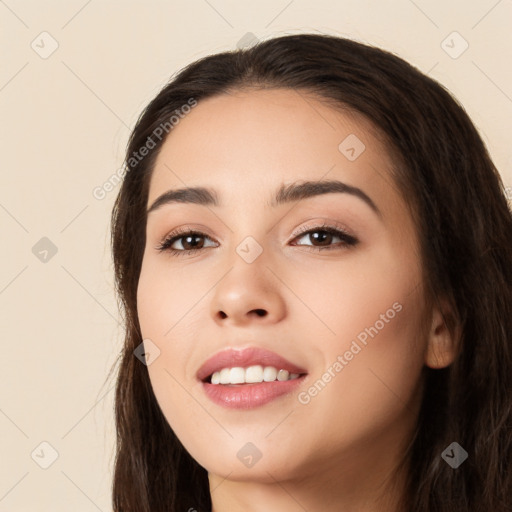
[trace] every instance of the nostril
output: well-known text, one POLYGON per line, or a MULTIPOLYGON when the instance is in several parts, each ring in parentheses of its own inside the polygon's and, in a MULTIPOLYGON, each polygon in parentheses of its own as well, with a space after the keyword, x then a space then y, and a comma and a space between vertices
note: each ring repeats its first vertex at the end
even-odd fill
POLYGON ((261 309, 256 309, 255 311, 258 316, 260 316, 260 317, 265 315, 266 314, 265 310, 261 309))

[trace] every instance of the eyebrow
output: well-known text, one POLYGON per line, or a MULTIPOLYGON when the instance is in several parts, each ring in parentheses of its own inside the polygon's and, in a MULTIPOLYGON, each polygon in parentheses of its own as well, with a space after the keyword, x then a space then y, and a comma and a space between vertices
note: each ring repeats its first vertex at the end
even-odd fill
MULTIPOLYGON (((320 181, 308 181, 300 183, 299 182, 283 185, 278 189, 269 205, 274 208, 280 205, 330 193, 343 193, 352 195, 362 200, 376 213, 380 216, 381 212, 373 201, 367 194, 357 187, 349 185, 337 180, 322 180, 320 181)), ((168 190, 156 199, 146 212, 148 214, 158 209, 164 205, 174 203, 183 203, 196 204, 206 206, 220 206, 220 202, 214 189, 206 187, 186 187, 181 189, 168 190)))

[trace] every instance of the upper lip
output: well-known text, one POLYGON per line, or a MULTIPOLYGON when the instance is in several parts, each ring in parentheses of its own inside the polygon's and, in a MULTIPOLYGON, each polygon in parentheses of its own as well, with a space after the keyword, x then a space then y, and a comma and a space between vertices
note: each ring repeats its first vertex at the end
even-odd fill
POLYGON ((254 365, 268 366, 272 366, 278 369, 286 370, 290 373, 305 374, 306 370, 292 363, 283 357, 271 351, 261 348, 253 347, 242 349, 225 349, 219 352, 204 362, 197 372, 197 377, 200 381, 204 380, 215 372, 224 368, 241 367, 246 367, 254 365))

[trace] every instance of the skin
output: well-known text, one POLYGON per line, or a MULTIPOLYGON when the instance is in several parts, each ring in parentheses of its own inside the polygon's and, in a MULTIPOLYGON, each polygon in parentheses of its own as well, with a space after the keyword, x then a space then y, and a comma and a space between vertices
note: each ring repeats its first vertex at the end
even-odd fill
MULTIPOLYGON (((174 129, 160 150, 150 184, 148 207, 166 190, 190 186, 210 186, 217 191, 221 207, 173 202, 148 214, 146 244, 138 290, 138 311, 142 334, 159 348, 161 354, 147 367, 155 395, 169 424, 190 454, 208 471, 213 511, 393 511, 403 490, 403 473, 392 474, 409 442, 416 425, 424 365, 443 368, 453 360, 453 342, 442 320, 446 310, 427 306, 417 233, 407 205, 391 178, 392 161, 374 126, 362 117, 336 111, 306 93, 289 90, 235 92, 201 101, 174 129), (224 348, 243 348, 251 346, 267 347, 309 371, 299 390, 253 410, 229 410, 209 401, 195 375, 205 360, 224 348), (266 204, 280 185, 298 181, 336 179, 363 190, 379 208, 379 215, 358 197, 344 193, 325 194, 272 208, 266 204), (306 392, 350 347, 353 340, 397 303, 402 308, 307 404, 299 403, 298 392, 306 392), (155 250, 160 241, 180 226, 205 233, 204 248, 193 254, 177 256, 155 250), (343 227, 360 241, 354 246, 341 245, 335 236, 329 250, 314 250, 320 244, 309 234, 294 236, 299 227, 319 227, 324 222, 343 227), (264 251, 250 264, 240 257, 235 249, 248 235, 254 238, 264 251), (337 147, 351 133, 365 144, 365 150, 352 162, 337 147), (260 460, 248 469, 237 457, 237 452, 249 441, 263 454, 260 460)), ((177 249, 190 248, 182 237, 172 245, 177 249)))

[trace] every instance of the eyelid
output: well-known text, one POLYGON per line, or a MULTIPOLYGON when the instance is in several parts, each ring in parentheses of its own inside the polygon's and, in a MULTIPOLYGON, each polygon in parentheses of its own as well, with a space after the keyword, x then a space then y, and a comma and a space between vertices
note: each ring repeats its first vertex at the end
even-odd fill
POLYGON ((171 252, 180 253, 197 252, 201 250, 202 248, 194 250, 178 250, 170 249, 170 245, 173 245, 174 242, 188 235, 192 235, 192 234, 201 236, 205 238, 208 238, 218 244, 217 240, 206 232, 207 230, 203 228, 194 228, 187 226, 183 227, 180 227, 173 230, 162 238, 160 240, 155 248, 157 251, 162 252, 168 251, 171 252))
POLYGON ((293 244, 314 252, 326 251, 339 249, 353 247, 359 244, 359 240, 351 231, 335 222, 333 224, 324 220, 322 224, 316 224, 312 226, 302 226, 293 236, 292 241, 299 239, 311 233, 320 232, 326 232, 340 239, 341 241, 341 248, 339 243, 326 246, 318 246, 306 244, 293 244))
POLYGON ((292 236, 292 239, 296 238, 296 237, 309 232, 313 230, 335 230, 340 232, 345 235, 355 238, 355 236, 351 234, 351 230, 350 230, 343 225, 337 222, 333 222, 327 221, 322 219, 320 222, 319 220, 313 221, 307 221, 313 223, 304 225, 297 229, 292 236))

